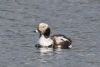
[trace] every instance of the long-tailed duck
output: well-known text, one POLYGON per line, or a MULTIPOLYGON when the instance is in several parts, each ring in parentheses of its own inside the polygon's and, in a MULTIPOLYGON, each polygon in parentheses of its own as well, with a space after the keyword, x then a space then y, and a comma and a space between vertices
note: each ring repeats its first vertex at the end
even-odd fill
POLYGON ((38 32, 39 34, 39 44, 35 46, 38 47, 49 47, 56 48, 67 49, 72 48, 72 44, 71 46, 72 40, 71 39, 65 36, 60 34, 55 34, 57 35, 50 36, 50 28, 48 24, 46 23, 40 23, 37 28, 34 32, 38 32))

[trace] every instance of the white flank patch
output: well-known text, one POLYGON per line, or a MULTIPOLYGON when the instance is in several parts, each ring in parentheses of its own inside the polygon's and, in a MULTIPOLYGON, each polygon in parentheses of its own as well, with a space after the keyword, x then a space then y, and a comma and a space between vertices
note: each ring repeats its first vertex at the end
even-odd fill
POLYGON ((51 48, 47 48, 43 47, 45 48, 40 48, 40 52, 42 53, 46 53, 51 52, 54 50, 51 48))
POLYGON ((53 40, 49 38, 45 38, 44 35, 42 35, 39 40, 39 44, 42 46, 49 46, 53 44, 53 40))
POLYGON ((56 46, 59 48, 61 48, 61 45, 56 46))
POLYGON ((70 45, 69 48, 72 48, 72 45, 70 45))
POLYGON ((65 41, 69 41, 69 40, 61 36, 55 37, 57 36, 54 37, 57 43, 58 44, 65 41))

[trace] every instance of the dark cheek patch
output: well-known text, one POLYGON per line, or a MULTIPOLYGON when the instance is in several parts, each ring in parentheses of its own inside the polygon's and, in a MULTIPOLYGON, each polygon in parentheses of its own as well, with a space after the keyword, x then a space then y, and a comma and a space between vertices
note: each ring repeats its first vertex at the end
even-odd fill
POLYGON ((45 32, 44 31, 44 36, 49 37, 50 35, 50 28, 47 28, 45 32))

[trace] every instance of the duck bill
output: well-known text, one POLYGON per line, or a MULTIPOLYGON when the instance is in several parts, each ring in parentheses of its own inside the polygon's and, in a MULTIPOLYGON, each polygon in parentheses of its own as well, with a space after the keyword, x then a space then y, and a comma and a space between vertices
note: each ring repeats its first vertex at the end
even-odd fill
POLYGON ((38 33, 39 31, 37 29, 33 32, 38 33))

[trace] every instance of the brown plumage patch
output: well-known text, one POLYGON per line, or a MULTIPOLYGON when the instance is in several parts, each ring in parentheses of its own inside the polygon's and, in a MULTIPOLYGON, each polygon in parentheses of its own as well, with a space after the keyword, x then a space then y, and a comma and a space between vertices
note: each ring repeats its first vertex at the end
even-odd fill
POLYGON ((57 48, 66 49, 71 48, 68 46, 70 46, 72 42, 71 39, 63 35, 59 34, 57 35, 53 35, 52 38, 54 42, 53 48, 57 48), (58 43, 57 42, 56 38, 54 37, 63 37, 67 39, 65 42, 63 39, 61 39, 62 41, 58 43))

